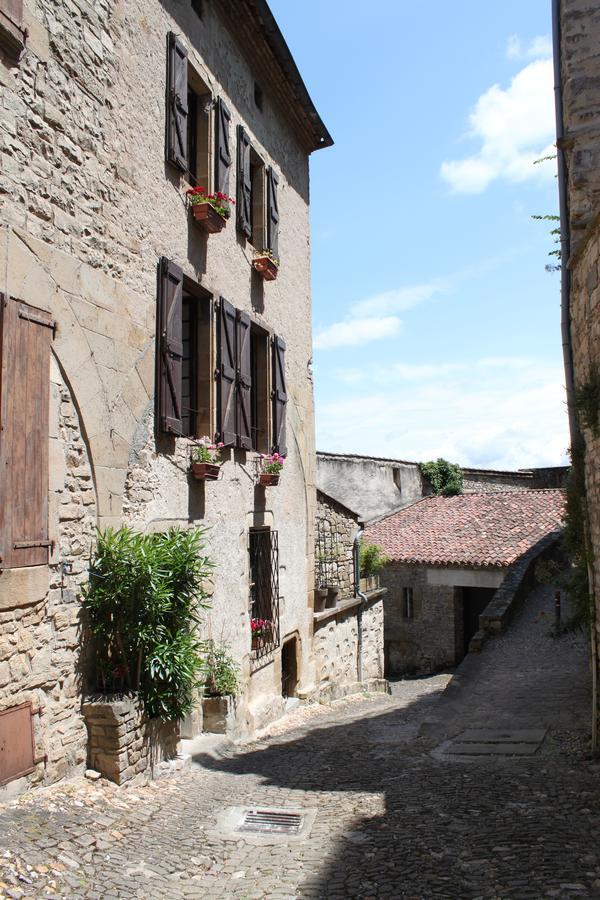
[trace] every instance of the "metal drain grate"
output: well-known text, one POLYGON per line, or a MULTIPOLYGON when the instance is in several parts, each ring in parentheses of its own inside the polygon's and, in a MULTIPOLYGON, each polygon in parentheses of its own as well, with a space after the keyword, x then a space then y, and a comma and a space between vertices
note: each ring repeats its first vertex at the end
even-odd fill
POLYGON ((298 834, 303 826, 304 818, 302 814, 278 810, 252 809, 245 812, 242 823, 237 830, 243 832, 289 834, 298 834))

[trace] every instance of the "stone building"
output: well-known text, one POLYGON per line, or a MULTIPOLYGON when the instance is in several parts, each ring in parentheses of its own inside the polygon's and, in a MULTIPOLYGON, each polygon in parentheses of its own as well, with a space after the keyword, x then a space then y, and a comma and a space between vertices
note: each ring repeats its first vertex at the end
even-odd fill
POLYGON ((315 527, 315 590, 319 591, 338 592, 334 602, 324 599, 323 608, 314 611, 314 648, 319 696, 323 699, 341 696, 355 689, 385 689, 384 679, 383 601, 386 590, 377 586, 363 593, 356 579, 356 566, 357 540, 363 532, 363 525, 357 514, 321 491, 317 491, 317 509, 315 527))
POLYGON ((459 664, 479 630, 501 631, 519 599, 518 588, 540 553, 549 549, 560 535, 564 496, 561 490, 532 490, 463 495, 452 497, 433 496, 367 525, 366 540, 380 545, 390 560, 382 572, 381 584, 388 589, 384 604, 384 630, 386 674, 427 673, 459 664))
POLYGON ((592 625, 592 655, 594 671, 593 729, 595 748, 600 742, 600 704, 597 687, 600 674, 600 431, 598 426, 600 401, 600 66, 597 50, 600 37, 600 17, 597 4, 586 0, 553 0, 553 18, 558 174, 561 228, 561 282, 562 332, 571 438, 576 455, 582 457, 587 498, 587 529, 592 558, 589 565, 590 587, 595 600, 595 620, 592 625), (584 400, 583 407, 577 417, 574 400, 577 393, 584 400))
MULTIPOLYGON (((431 493, 431 487, 421 474, 418 462, 349 454, 317 452, 317 484, 319 488, 349 507, 358 510, 362 518, 366 521, 385 515, 409 505, 431 493)), ((568 467, 552 467, 511 471, 501 471, 466 467, 462 469, 464 493, 559 488, 564 486, 568 467)))
POLYGON ((0 783, 22 776, 12 788, 56 779, 85 765, 87 736, 80 710, 83 681, 78 593, 87 576, 95 529, 127 523, 142 530, 205 525, 216 570, 207 633, 227 644, 240 665, 243 687, 237 709, 239 727, 249 731, 281 712, 285 665, 294 667, 299 692, 315 689, 316 665, 312 648, 315 487, 308 209, 310 152, 332 144, 265 0, 0 0, 0 289, 2 301, 0 491, 0 745, 8 740, 13 755, 0 772, 0 783), (229 221, 193 219, 185 191, 195 186, 237 197, 229 221), (225 443, 218 481, 197 481, 190 477, 190 452, 204 434, 225 443), (263 488, 257 482, 258 453, 276 450, 287 457, 279 486, 263 488), (279 262, 275 280, 263 280, 253 261, 266 248, 279 262), (259 614, 273 622, 270 640, 253 646, 250 619, 259 614))

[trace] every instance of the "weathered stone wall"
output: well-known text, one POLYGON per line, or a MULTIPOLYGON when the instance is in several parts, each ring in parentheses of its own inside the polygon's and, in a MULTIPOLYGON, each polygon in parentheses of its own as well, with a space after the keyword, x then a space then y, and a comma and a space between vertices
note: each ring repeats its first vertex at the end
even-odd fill
POLYGON ((144 714, 143 706, 137 696, 126 694, 110 700, 102 696, 92 696, 84 698, 82 712, 88 731, 88 765, 119 785, 127 783, 136 784, 147 780, 161 763, 174 758, 178 750, 178 723, 172 722, 149 721, 144 714))
MULTIPOLYGON (((24 0, 27 47, 18 65, 0 55, 0 260, 0 290, 51 313, 58 325, 52 347, 77 407, 81 434, 85 436, 97 502, 93 506, 71 490, 62 515, 75 554, 79 529, 121 525, 123 518, 141 528, 160 528, 172 523, 210 526, 208 544, 216 565, 212 613, 207 624, 215 638, 228 642, 241 667, 244 697, 238 708, 248 730, 282 705, 279 653, 254 672, 251 667, 248 580, 248 527, 266 524, 279 531, 281 637, 297 632, 300 640, 300 684, 308 690, 316 682, 311 637, 315 499, 314 423, 310 361, 312 353, 308 232, 308 153, 264 83, 262 111, 254 103, 254 72, 211 4, 205 4, 203 18, 178 0, 98 0, 24 0), (255 454, 235 451, 223 467, 221 480, 207 487, 188 480, 189 440, 182 439, 156 453, 153 432, 157 263, 163 254, 216 297, 223 295, 262 327, 286 340, 288 458, 280 486, 260 494, 255 487, 255 454), (238 239, 233 217, 221 234, 207 237, 191 219, 185 203, 186 180, 164 162, 166 36, 171 29, 183 37, 193 67, 231 109, 232 166, 229 191, 235 192, 235 129, 242 121, 257 153, 279 173, 279 249, 281 264, 277 281, 264 285, 251 269, 252 250, 238 239)), ((60 710, 78 734, 76 760, 83 760, 83 725, 68 711, 77 704, 74 649, 54 654, 50 623, 59 582, 53 569, 51 593, 39 588, 34 616, 40 636, 26 623, 41 667, 46 658, 57 685, 54 702, 60 706, 63 689, 74 694, 60 710)), ((74 575, 64 576, 62 598, 77 607, 72 586, 85 577, 88 534, 79 540, 85 550, 73 560, 74 575)), ((39 587, 39 572, 29 575, 22 597, 30 603, 39 587)), ((12 675, 5 699, 16 703, 21 695, 12 675)), ((70 749, 60 749, 55 776, 70 749)))
MULTIPOLYGON (((314 641, 314 650, 317 663, 317 684, 322 691, 326 686, 334 686, 338 688, 358 682, 359 622, 357 605, 333 616, 322 622, 315 622, 314 641)), ((363 611, 361 620, 362 636, 362 674, 363 680, 383 678, 383 607, 382 596, 373 594, 363 611)))
MULTIPOLYGON (((416 502, 431 491, 430 486, 421 476, 418 463, 397 460, 318 452, 317 457, 317 484, 319 489, 357 512, 366 521, 381 517, 416 502)), ((550 467, 548 468, 508 472, 468 468, 463 469, 464 492, 490 492, 563 486, 567 467, 550 467)))
POLYGON ((451 585, 428 585, 425 569, 414 566, 389 564, 381 572, 381 584, 389 590, 384 600, 384 625, 386 665, 389 674, 425 674, 456 664, 462 650, 462 606, 459 592, 451 585), (414 596, 414 618, 406 619, 403 614, 403 587, 413 587, 414 596))
POLYGON ((563 147, 567 162, 569 222, 571 237, 571 253, 577 252, 588 236, 588 229, 600 211, 600 107, 598 101, 598 75, 597 50, 600 39, 600 12, 594 0, 561 0, 560 45, 564 130, 563 147))
POLYGON ((353 552, 354 540, 358 530, 358 517, 331 498, 319 491, 317 491, 317 510, 315 526, 316 547, 315 575, 317 583, 338 586, 340 590, 340 599, 353 596, 355 591, 354 564, 353 552))
MULTIPOLYGON (((564 138, 561 147, 564 152, 567 174, 568 224, 572 253, 568 263, 571 274, 570 313, 575 385, 579 387, 586 383, 594 366, 600 365, 600 91, 598 73, 598 47, 600 40, 600 11, 597 5, 589 0, 562 0, 560 28, 561 33, 560 52, 563 106, 564 138)), ((596 604, 596 629, 600 622, 600 436, 583 426, 585 449, 585 474, 591 545, 593 552, 592 573, 596 604)), ((600 630, 596 630, 596 670, 600 672, 600 630)))
MULTIPOLYGON (((96 512, 95 493, 86 445, 82 438, 78 414, 56 362, 52 359, 50 367, 50 537, 54 541, 50 567, 6 570, 0 574, 0 581, 10 581, 10 587, 2 595, 0 605, 0 710, 26 702, 43 711, 33 719, 37 757, 48 755, 47 763, 38 765, 34 773, 22 780, 24 784, 49 783, 84 767, 86 756, 86 730, 79 710, 84 662, 81 658, 79 589, 86 576, 90 550, 93 544, 96 512)), ((0 795, 19 789, 19 785, 13 782, 0 790, 0 795)))

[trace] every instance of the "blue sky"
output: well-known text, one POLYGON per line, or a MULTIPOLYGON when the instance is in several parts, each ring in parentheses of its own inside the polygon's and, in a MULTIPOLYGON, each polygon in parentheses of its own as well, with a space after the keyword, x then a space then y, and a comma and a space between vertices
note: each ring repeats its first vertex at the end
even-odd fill
POLYGON ((442 456, 463 464, 507 468, 561 464, 568 444, 559 325, 559 275, 545 272, 551 241, 546 224, 533 221, 530 214, 557 211, 554 162, 534 166, 532 161, 550 150, 554 140, 549 0, 506 0, 494 4, 473 0, 434 0, 425 8, 407 0, 373 0, 367 5, 356 0, 271 0, 271 5, 315 103, 336 142, 333 148, 314 153, 311 162, 311 207, 315 390, 318 449, 422 460, 442 456))

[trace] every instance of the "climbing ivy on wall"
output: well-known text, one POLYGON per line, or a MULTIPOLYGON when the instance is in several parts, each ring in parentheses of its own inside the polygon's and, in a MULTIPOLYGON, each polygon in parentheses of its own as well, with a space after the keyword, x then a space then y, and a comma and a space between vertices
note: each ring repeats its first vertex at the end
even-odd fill
POLYGON ((457 464, 453 464, 442 458, 436 460, 418 464, 421 473, 430 483, 433 490, 434 494, 439 495, 451 496, 463 493, 463 474, 461 469, 457 464))
POLYGON ((575 406, 579 416, 581 424, 586 428, 588 428, 596 438, 600 436, 600 368, 597 363, 593 363, 590 368, 587 380, 575 388, 575 406))

